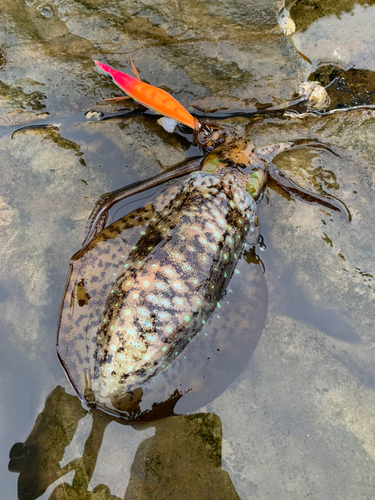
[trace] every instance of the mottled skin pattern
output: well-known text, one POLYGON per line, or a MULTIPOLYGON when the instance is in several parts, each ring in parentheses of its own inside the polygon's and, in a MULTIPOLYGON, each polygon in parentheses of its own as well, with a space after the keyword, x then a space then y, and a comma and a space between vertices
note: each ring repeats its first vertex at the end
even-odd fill
MULTIPOLYGON (((99 232, 71 260, 71 271, 62 307, 58 339, 58 355, 78 395, 89 404, 130 419, 132 410, 136 417, 150 409, 154 402, 160 403, 203 388, 211 399, 223 389, 216 379, 224 379, 228 385, 238 374, 235 365, 242 367, 255 347, 264 323, 267 303, 264 282, 254 286, 253 266, 247 264, 246 240, 254 243, 257 223, 255 201, 264 190, 272 158, 282 151, 293 147, 293 143, 285 143, 256 149, 228 129, 226 138, 203 162, 201 172, 195 172, 151 200, 144 208, 133 212, 99 232), (235 290, 227 288, 231 279, 242 292, 232 303, 229 296, 235 290), (136 399, 134 410, 129 409, 129 399, 136 399), (147 407, 141 407, 148 394, 151 398, 147 407), (235 275, 242 272, 242 282, 235 275), (201 331, 199 338, 193 338, 201 331)), ((308 194, 308 199, 339 210, 337 203, 302 190, 274 167, 271 175, 289 192, 297 191, 300 197, 308 194)))
MULTIPOLYGON (((61 318, 59 341, 59 354, 62 359, 70 356, 71 342, 75 349, 76 375, 69 366, 70 375, 77 385, 77 373, 83 374, 85 387, 77 387, 79 392, 88 394, 91 390, 96 394, 95 399, 104 400, 119 391, 124 394, 164 369, 185 347, 200 330, 221 298, 229 281, 254 218, 255 202, 237 183, 234 175, 229 173, 222 177, 203 172, 198 172, 189 176, 167 205, 151 218, 147 227, 138 229, 138 240, 127 257, 122 244, 109 256, 107 247, 97 254, 94 263, 85 262, 91 275, 85 278, 79 268, 80 277, 71 275, 70 284, 77 283, 66 295, 67 306, 61 318), (104 268, 113 268, 110 290, 107 281, 97 292, 107 295, 102 311, 96 310, 88 317, 71 304, 78 301, 78 309, 87 305, 93 297, 93 291, 86 291, 85 283, 101 283, 105 275, 104 268), (83 357, 87 344, 95 346, 93 354, 83 357), (77 335, 77 331, 85 331, 85 335, 77 335), (110 256, 113 264, 107 261, 110 256)), ((101 232, 90 245, 91 250, 100 245, 103 236, 101 232)), ((82 264, 82 252, 72 259, 82 264)), ((121 221, 103 231, 121 227, 121 221)), ((141 223, 148 217, 144 214, 142 219, 133 218, 141 223)), ((85 252, 84 257, 90 260, 90 252, 85 252)))
POLYGON ((228 174, 222 178, 204 173, 190 174, 183 188, 157 216, 152 218, 148 227, 124 263, 123 271, 119 273, 106 301, 97 333, 94 373, 94 385, 99 391, 99 397, 104 398, 113 391, 122 390, 123 394, 139 384, 139 377, 144 381, 164 368, 184 349, 190 339, 200 330, 221 297, 237 260, 237 255, 241 250, 254 213, 255 205, 251 197, 238 187, 233 176, 228 174))

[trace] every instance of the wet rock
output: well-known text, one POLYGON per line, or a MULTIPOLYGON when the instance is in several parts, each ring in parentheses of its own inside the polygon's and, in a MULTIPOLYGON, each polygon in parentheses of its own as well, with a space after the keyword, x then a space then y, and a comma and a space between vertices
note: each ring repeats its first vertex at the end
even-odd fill
POLYGON ((280 12, 278 20, 279 21, 279 25, 285 35, 288 36, 292 35, 295 31, 296 27, 294 22, 290 15, 289 11, 285 9, 284 9, 280 12))

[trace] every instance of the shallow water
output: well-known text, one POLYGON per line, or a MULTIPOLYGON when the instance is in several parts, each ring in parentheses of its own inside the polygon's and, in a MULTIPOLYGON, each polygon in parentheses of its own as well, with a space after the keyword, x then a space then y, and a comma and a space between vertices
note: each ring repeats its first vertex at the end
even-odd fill
MULTIPOLYGON (((241 374, 217 398, 196 412, 131 427, 100 412, 86 413, 75 396, 57 360, 55 349, 58 315, 71 255, 80 248, 87 217, 100 194, 151 176, 184 159, 189 145, 163 131, 153 120, 144 117, 88 123, 83 114, 91 108, 109 113, 125 105, 98 105, 100 99, 121 95, 112 83, 94 69, 93 58, 129 72, 131 56, 144 80, 165 88, 190 109, 214 110, 276 105, 292 98, 300 84, 311 76, 325 85, 336 78, 328 89, 333 107, 374 104, 375 82, 372 43, 375 9, 370 3, 334 2, 292 2, 287 6, 296 25, 296 34, 285 37, 278 25, 278 14, 283 5, 276 1, 225 2, 75 1, 0 1, 0 139, 1 161, 0 207, 1 267, 0 273, 1 395, 0 467, 1 499, 203 498, 244 499, 369 499, 375 496, 374 393, 374 217, 375 213, 374 180, 375 113, 369 109, 326 116, 277 116, 260 121, 250 130, 253 143, 260 145, 302 138, 315 138, 332 147, 337 156, 319 148, 303 148, 280 155, 274 162, 303 187, 333 194, 350 208, 352 223, 332 212, 291 199, 270 183, 258 211, 266 250, 257 250, 264 266, 268 292, 268 316, 259 343, 241 374), (37 121, 58 125, 54 129, 30 130, 10 136, 18 126, 37 121)), ((245 128, 249 122, 243 117, 232 122, 245 128)))

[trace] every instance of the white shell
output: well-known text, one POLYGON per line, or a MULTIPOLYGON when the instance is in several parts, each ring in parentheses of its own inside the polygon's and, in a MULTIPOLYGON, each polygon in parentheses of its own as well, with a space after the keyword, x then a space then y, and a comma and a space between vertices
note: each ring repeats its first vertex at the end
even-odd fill
POLYGON ((329 107, 331 101, 325 88, 318 83, 320 82, 305 82, 299 85, 299 95, 306 98, 307 104, 308 109, 314 109, 319 111, 324 110, 329 107))

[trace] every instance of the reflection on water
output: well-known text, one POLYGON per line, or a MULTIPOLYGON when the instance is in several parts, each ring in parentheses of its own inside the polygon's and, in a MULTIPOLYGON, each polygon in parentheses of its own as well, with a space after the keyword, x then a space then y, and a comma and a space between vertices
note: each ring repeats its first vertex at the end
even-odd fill
MULTIPOLYGON (((117 427, 126 423, 94 410, 83 448, 79 456, 66 463, 67 450, 77 431, 79 424, 86 414, 77 398, 67 394, 62 387, 57 386, 48 397, 43 411, 39 414, 32 430, 24 443, 15 443, 10 452, 9 471, 19 473, 18 484, 18 500, 31 500, 39 498, 51 500, 100 500, 163 499, 187 500, 192 498, 232 500, 239 499, 228 473, 221 469, 222 429, 220 418, 216 415, 208 413, 171 417, 151 424, 155 429, 154 435, 142 441, 137 450, 130 471, 130 476, 125 495, 120 497, 111 494, 111 489, 118 491, 117 485, 98 484, 91 488, 90 483, 93 477, 106 428, 113 421, 117 427)), ((133 428, 137 431, 143 432, 147 427, 135 424, 133 428)), ((121 464, 117 464, 116 468, 121 468, 121 464)))
POLYGON ((291 10, 291 16, 296 23, 297 31, 292 37, 293 43, 298 51, 310 60, 314 71, 319 64, 335 63, 343 69, 354 67, 375 71, 374 57, 370 48, 374 46, 375 38, 373 27, 375 18, 375 7, 372 1, 360 2, 349 1, 335 2, 322 2, 314 2, 318 8, 309 8, 309 2, 297 2, 291 10), (324 14, 324 8, 328 3, 331 13, 324 14), (304 4, 305 9, 299 10, 300 4, 304 4))
POLYGON ((315 0, 312 2, 309 0, 286 0, 286 7, 289 8, 291 16, 296 24, 297 31, 304 31, 315 22, 322 18, 330 16, 340 19, 346 14, 353 15, 353 11, 359 5, 365 8, 374 4, 374 0, 338 0, 334 1, 320 0, 315 0))

